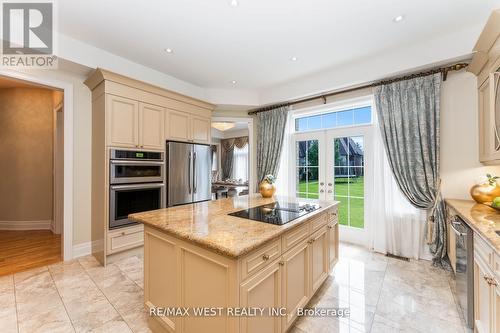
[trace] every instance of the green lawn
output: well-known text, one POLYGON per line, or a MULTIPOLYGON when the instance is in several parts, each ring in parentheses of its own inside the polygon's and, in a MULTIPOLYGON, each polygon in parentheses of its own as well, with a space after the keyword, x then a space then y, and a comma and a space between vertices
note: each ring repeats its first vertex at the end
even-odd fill
MULTIPOLYGON (((348 225, 348 211, 350 214, 350 226, 360 228, 364 228, 364 182, 363 177, 359 177, 356 179, 336 179, 335 186, 335 195, 334 199, 340 202, 339 209, 339 223, 343 225, 348 225)), ((319 185, 317 181, 307 183, 306 181, 301 181, 298 188, 300 193, 298 195, 299 197, 317 199, 319 196, 318 192, 319 185)))

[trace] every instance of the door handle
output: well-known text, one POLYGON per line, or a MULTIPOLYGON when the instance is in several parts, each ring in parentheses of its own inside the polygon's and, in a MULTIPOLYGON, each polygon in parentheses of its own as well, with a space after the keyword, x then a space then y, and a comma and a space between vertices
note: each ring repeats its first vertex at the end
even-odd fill
POLYGON ((188 155, 188 193, 191 194, 191 152, 189 152, 188 155))
POLYGON ((196 157, 197 155, 195 151, 193 154, 193 193, 196 193, 197 191, 197 181, 196 164, 196 157))

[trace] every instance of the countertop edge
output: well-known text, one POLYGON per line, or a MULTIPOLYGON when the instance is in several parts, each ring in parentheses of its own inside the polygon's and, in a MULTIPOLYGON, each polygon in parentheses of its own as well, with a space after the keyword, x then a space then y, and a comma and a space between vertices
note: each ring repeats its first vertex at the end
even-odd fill
POLYGON ((265 237, 240 251, 236 252, 228 248, 224 248, 215 246, 210 242, 202 239, 194 238, 184 234, 176 233, 174 229, 162 228, 156 225, 138 217, 133 214, 129 215, 130 220, 140 223, 176 238, 204 248, 208 250, 231 259, 238 259, 242 257, 266 243, 281 236, 284 233, 298 226, 333 207, 338 206, 339 202, 335 201, 331 201, 331 204, 324 206, 317 210, 298 219, 300 221, 293 221, 288 224, 283 225, 275 234, 265 237))
MULTIPOLYGON (((469 200, 459 199, 445 199, 445 203, 453 208, 453 209, 472 230, 473 228, 473 232, 479 235, 479 236, 496 254, 500 256, 500 249, 498 249, 488 236, 484 234, 484 232, 477 227, 474 222, 471 222, 468 217, 464 215, 461 211, 454 203, 456 201, 467 201, 469 200)), ((484 207, 492 210, 492 212, 497 212, 492 208, 490 208, 486 206, 484 207)))

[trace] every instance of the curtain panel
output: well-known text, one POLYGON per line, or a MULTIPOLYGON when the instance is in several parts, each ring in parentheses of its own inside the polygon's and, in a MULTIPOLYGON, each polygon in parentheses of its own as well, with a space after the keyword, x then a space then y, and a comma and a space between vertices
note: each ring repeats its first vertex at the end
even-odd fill
POLYGON ((446 232, 444 203, 440 195, 440 178, 439 174, 440 166, 440 97, 441 75, 435 74, 427 76, 388 84, 375 88, 375 99, 381 133, 390 167, 400 190, 414 207, 427 210, 429 216, 427 225, 428 231, 428 241, 435 265, 448 266, 446 255, 446 232))
POLYGON ((257 180, 259 184, 267 174, 271 174, 277 177, 283 145, 287 116, 289 106, 284 106, 268 111, 258 113, 257 118, 258 122, 257 126, 257 180))
POLYGON ((222 150, 221 154, 222 166, 222 179, 225 180, 231 178, 233 173, 234 159, 234 148, 235 146, 240 149, 244 148, 248 143, 248 136, 244 136, 246 137, 241 137, 225 139, 221 140, 221 144, 222 150))

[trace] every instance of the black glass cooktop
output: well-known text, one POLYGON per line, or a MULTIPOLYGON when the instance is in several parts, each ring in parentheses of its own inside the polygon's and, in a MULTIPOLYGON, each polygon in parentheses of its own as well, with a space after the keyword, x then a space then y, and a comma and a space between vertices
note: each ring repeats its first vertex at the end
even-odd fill
POLYGON ((276 202, 243 210, 231 213, 229 215, 237 217, 244 218, 261 222, 278 225, 283 225, 320 208, 321 207, 317 204, 301 202, 297 203, 281 202, 276 202))

